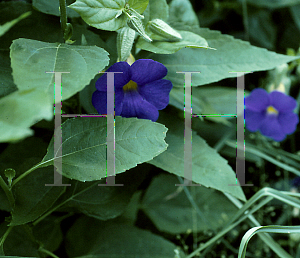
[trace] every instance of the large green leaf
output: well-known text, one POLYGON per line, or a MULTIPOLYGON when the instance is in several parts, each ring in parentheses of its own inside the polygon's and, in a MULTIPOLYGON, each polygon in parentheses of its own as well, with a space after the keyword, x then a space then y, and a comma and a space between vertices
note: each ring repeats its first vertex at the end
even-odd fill
POLYGON ((165 23, 168 19, 169 15, 169 7, 166 1, 167 0, 149 0, 149 3, 144 13, 144 18, 143 22, 146 27, 147 22, 156 19, 160 19, 165 21, 165 23))
MULTIPOLYGON (((193 86, 202 85, 221 80, 225 78, 236 77, 236 73, 229 73, 233 71, 250 72, 256 71, 269 70, 281 64, 295 60, 300 57, 295 57, 283 55, 268 51, 265 49, 252 46, 248 42, 236 39, 228 35, 222 35, 220 32, 211 30, 204 28, 194 28, 193 32, 199 35, 207 40, 209 46, 217 49, 218 50, 200 49, 183 49, 172 55, 161 55, 142 53, 138 58, 150 58, 162 63, 167 67, 168 71, 167 79, 171 80, 174 86, 184 86, 184 78, 183 74, 177 74, 178 71, 200 71, 201 73, 192 75, 192 80, 193 86)), ((188 27, 180 27, 186 29, 188 27)))
POLYGON ((17 88, 13 81, 13 78, 11 74, 12 72, 12 68, 11 70, 10 63, 9 52, 7 51, 1 51, 0 49, 0 76, 1 80, 0 85, 0 97, 6 96, 16 90, 17 90, 17 88))
POLYGON ((33 221, 39 217, 48 210, 49 210, 54 203, 65 190, 65 186, 45 186, 45 184, 53 184, 54 179, 54 171, 53 167, 48 167, 44 168, 41 168, 31 173, 21 180, 14 186, 15 206, 12 213, 12 220, 10 225, 13 226, 24 224, 33 221))
POLYGON ((251 4, 262 7, 275 8, 280 8, 295 5, 300 3, 300 0, 266 0, 262 1, 258 0, 247 0, 248 3, 251 4))
MULTIPOLYGON (((136 227, 113 220, 105 222, 90 218, 82 217, 75 222, 75 223, 67 233, 67 245, 66 249, 69 257, 94 258, 98 257, 105 258, 131 257, 154 258, 152 257, 158 258, 175 257, 175 249, 179 249, 172 243, 148 231, 140 229, 136 227)), ((183 251, 179 251, 180 257, 184 257, 183 251)))
POLYGON ((94 46, 78 46, 56 43, 48 43, 27 39, 18 39, 13 41, 11 48, 11 64, 13 71, 13 75, 14 81, 20 90, 37 89, 47 93, 51 97, 53 97, 54 89, 54 73, 49 74, 45 72, 69 72, 69 74, 62 74, 62 100, 65 100, 84 88, 96 74, 104 68, 109 63, 108 54, 104 49, 94 46))
MULTIPOLYGON (((204 186, 209 187, 225 192, 229 193, 242 200, 246 200, 244 194, 240 186, 229 186, 229 184, 236 184, 236 174, 228 164, 227 160, 224 159, 199 136, 193 131, 192 138, 192 178, 194 182, 204 186)), ((169 129, 166 139, 169 145, 167 151, 150 161, 147 162, 164 170, 182 177, 184 177, 184 122, 160 111, 160 116, 158 121, 166 125, 169 129)))
MULTIPOLYGON (((229 114, 236 115, 236 98, 238 89, 234 88, 223 87, 217 86, 209 86, 207 87, 203 86, 201 87, 194 87, 192 93, 192 110, 193 114, 204 115, 214 115, 229 114)), ((184 88, 180 87, 173 87, 170 93, 170 104, 183 111, 184 111, 184 88)), ((231 124, 224 118, 226 117, 208 116, 206 118, 213 121, 223 123, 227 125, 231 124)))
POLYGON ((140 13, 141 15, 144 12, 148 5, 149 4, 149 0, 128 0, 128 3, 130 7, 131 8, 140 13))
POLYGON ((176 52, 183 48, 208 48, 208 44, 206 40, 202 37, 198 35, 188 31, 178 31, 182 37, 181 41, 172 42, 164 41, 156 41, 148 42, 140 36, 136 46, 136 47, 145 50, 155 53, 160 54, 171 54, 176 52))
POLYGON ((223 226, 237 211, 237 208, 221 193, 213 189, 209 189, 202 186, 196 187, 192 190, 188 188, 191 193, 191 195, 199 210, 197 214, 194 208, 183 190, 177 193, 179 194, 174 194, 178 189, 178 187, 174 185, 180 183, 175 175, 163 174, 154 178, 145 194, 141 205, 143 210, 151 219, 159 230, 173 234, 181 234, 186 233, 189 229, 195 232, 210 230, 216 230, 223 226))
MULTIPOLYGON (((62 171, 58 172, 69 178, 81 181, 88 181, 97 180, 106 177, 106 133, 107 122, 105 117, 100 118, 77 118, 67 120, 62 126, 62 171)), ((167 146, 164 140, 167 130, 165 126, 145 119, 129 118, 124 118, 116 116, 115 119, 115 172, 120 173, 136 166, 141 163, 148 161, 166 150, 167 146)), ((53 164, 56 157, 54 155, 54 142, 52 138, 48 148, 48 151, 40 166, 47 166, 53 164)))
MULTIPOLYGON (((61 16, 60 15, 59 7, 60 9, 59 1, 53 0, 33 0, 32 3, 32 4, 34 7, 35 8, 41 12, 48 14, 49 14, 57 16, 61 16)), ((76 12, 73 10, 69 8, 67 8, 67 16, 71 18, 74 17, 79 17, 80 15, 76 12)), ((73 0, 67 0, 66 2, 68 5, 73 3, 75 1, 73 0)))
POLYGON ((125 6, 125 0, 92 0, 94 1, 86 0, 75 0, 77 1, 69 6, 69 7, 79 13, 84 21, 91 26, 100 29, 104 30, 115 31, 126 25, 127 20, 127 16, 122 12, 125 6))
POLYGON ((0 142, 16 141, 24 138, 29 136, 33 134, 33 130, 30 129, 30 125, 31 126, 42 119, 51 120, 53 116, 53 105, 51 100, 48 95, 47 95, 41 91, 33 89, 28 89, 30 90, 17 91, 10 94, 0 99, 0 142))
POLYGON ((298 27, 298 28, 300 32, 300 1, 298 5, 292 6, 290 7, 290 11, 297 27, 298 27))
POLYGON ((194 10, 192 5, 189 0, 173 0, 170 4, 170 11, 169 22, 172 23, 178 22, 193 26, 199 26, 199 23, 198 18, 194 10))

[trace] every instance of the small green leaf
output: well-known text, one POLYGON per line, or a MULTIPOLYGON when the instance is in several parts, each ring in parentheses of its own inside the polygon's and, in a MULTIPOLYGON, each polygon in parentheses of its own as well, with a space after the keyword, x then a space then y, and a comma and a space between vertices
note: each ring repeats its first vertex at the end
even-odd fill
POLYGON ((125 26, 127 22, 127 16, 124 14, 122 12, 125 6, 125 0, 92 0, 94 1, 86 0, 76 0, 76 2, 67 7, 69 7, 79 13, 84 21, 91 26, 99 29, 111 31, 115 31, 125 26))
MULTIPOLYGON (((91 181, 100 179, 106 177, 106 144, 107 118, 80 118, 70 119, 62 124, 62 171, 57 171, 69 178, 81 181, 91 181)), ((115 172, 120 173, 136 166, 141 163, 148 161, 166 150, 167 146, 164 140, 167 130, 166 126, 144 119, 116 117, 115 118, 115 172)), ((48 148, 48 152, 44 158, 42 166, 52 165, 55 158, 54 154, 54 143, 52 138, 48 148)))
MULTIPOLYGON (((239 186, 228 186, 236 183, 236 174, 228 164, 227 160, 226 160, 217 153, 215 149, 211 148, 204 140, 193 131, 192 134, 192 176, 193 182, 225 192, 229 193, 242 200, 245 200, 245 196, 241 187, 239 186)), ((166 171, 182 177, 184 177, 184 121, 172 117, 161 111, 160 113, 159 121, 166 125, 169 129, 166 139, 169 145, 167 151, 150 161, 148 163, 156 166, 166 171)))
POLYGON ((33 89, 29 89, 31 90, 17 91, 0 99, 0 142, 18 141, 33 134, 33 130, 30 129, 31 126, 42 119, 51 120, 53 116, 53 104, 49 96, 41 91, 33 89))
POLYGON ((144 12, 147 7, 149 3, 149 0, 129 0, 128 3, 130 8, 131 8, 135 10, 141 14, 144 12))
POLYGON ((128 27, 123 27, 118 33, 117 39, 117 43, 118 57, 119 61, 125 61, 129 56, 131 52, 132 47, 134 42, 135 36, 135 31, 128 27))
POLYGON ((185 234, 189 229, 195 232, 199 232, 209 230, 218 230, 237 212, 237 208, 228 200, 226 196, 218 191, 202 186, 195 187, 191 193, 191 195, 200 212, 193 216, 194 208, 183 190, 175 185, 180 183, 176 176, 169 174, 162 174, 153 179, 145 194, 141 205, 142 209, 156 226, 161 231, 173 234, 185 234))
POLYGON ((30 14, 31 16, 31 12, 28 12, 24 13, 20 16, 17 18, 2 25, 0 25, 0 37, 6 33, 10 28, 23 19, 27 18, 30 14))
POLYGON ((198 35, 188 31, 178 31, 182 37, 181 41, 174 42, 162 41, 158 41, 148 42, 142 38, 139 38, 136 47, 145 50, 150 51, 157 54, 172 54, 178 51, 183 48, 209 48, 208 45, 207 41, 202 37, 198 35))
POLYGON ((13 75, 14 81, 20 90, 36 89, 47 93, 49 97, 53 99, 54 89, 54 73, 45 73, 48 72, 70 72, 66 74, 62 74, 62 100, 65 100, 84 88, 95 76, 100 71, 109 63, 108 53, 104 49, 94 46, 79 46, 57 43, 48 43, 27 39, 18 39, 14 40, 10 48, 11 64, 13 71, 13 75))
MULTIPOLYGON (((32 0, 32 4, 34 8, 35 8, 39 11, 46 14, 52 14, 50 15, 60 16, 60 14, 59 7, 60 9, 59 1, 53 0, 32 0)), ((80 15, 76 12, 73 10, 69 8, 67 8, 67 17, 73 18, 76 17, 80 17, 80 15)), ((73 3, 75 1, 73 0, 67 0, 66 3, 68 5, 73 3)))

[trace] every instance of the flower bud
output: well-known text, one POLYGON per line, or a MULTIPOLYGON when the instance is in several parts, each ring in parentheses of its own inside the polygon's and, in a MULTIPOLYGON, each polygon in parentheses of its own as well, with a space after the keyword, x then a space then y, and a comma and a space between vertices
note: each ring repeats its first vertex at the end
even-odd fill
POLYGON ((134 41, 135 35, 135 31, 128 27, 124 27, 118 31, 117 41, 117 45, 118 57, 119 61, 124 61, 129 57, 134 41))
POLYGON ((163 20, 159 19, 155 19, 153 20, 148 22, 148 29, 155 34, 161 37, 170 41, 178 41, 182 40, 182 36, 175 30, 165 22, 163 20))
POLYGON ((130 28, 136 31, 146 40, 151 42, 152 40, 146 33, 142 22, 140 18, 136 16, 131 16, 127 23, 130 28))

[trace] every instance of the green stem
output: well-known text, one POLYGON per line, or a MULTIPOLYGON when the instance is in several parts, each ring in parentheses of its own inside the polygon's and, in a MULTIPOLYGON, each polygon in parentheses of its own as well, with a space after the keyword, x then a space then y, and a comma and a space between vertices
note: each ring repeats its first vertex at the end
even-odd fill
POLYGON ((7 197, 12 208, 14 207, 14 205, 15 201, 12 193, 11 190, 5 182, 1 176, 0 177, 0 185, 1 187, 4 191, 7 197))
MULTIPOLYGON (((40 166, 44 163, 40 162, 34 166, 22 174, 12 182, 12 187, 19 181, 26 176, 36 169, 40 167, 40 166)), ((45 163, 49 162, 47 161, 48 162, 43 162, 45 163)))
MULTIPOLYGON (((67 28, 67 19, 66 4, 66 0, 59 0, 60 4, 60 12, 61 26, 64 36, 67 28)), ((64 39, 66 40, 65 37, 64 39)))
POLYGON ((39 251, 44 253, 48 255, 49 256, 50 256, 54 258, 60 258, 48 250, 43 248, 44 247, 40 247, 39 250, 39 251))
POLYGON ((9 226, 9 227, 4 234, 0 239, 0 247, 3 246, 4 243, 6 239, 13 227, 14 226, 9 226))

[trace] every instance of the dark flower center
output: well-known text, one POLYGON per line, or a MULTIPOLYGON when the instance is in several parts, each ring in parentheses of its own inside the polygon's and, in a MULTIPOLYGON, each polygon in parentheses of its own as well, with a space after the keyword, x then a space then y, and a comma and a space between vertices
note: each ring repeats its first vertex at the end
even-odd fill
POLYGON ((124 91, 135 90, 137 89, 137 85, 134 81, 130 80, 127 84, 123 86, 123 89, 124 91))

